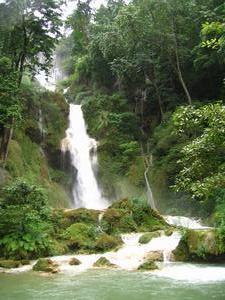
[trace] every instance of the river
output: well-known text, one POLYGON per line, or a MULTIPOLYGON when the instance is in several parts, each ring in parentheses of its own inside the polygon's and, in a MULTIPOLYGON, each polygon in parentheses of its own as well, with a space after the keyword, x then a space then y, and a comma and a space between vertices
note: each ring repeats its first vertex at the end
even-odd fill
MULTIPOLYGON (((5 300, 11 299, 22 300, 30 300, 34 299, 49 300, 62 300, 60 299, 70 300, 74 299, 79 300, 153 300, 174 300, 178 299, 187 300, 191 299, 196 300, 203 300, 212 299, 223 300, 225 297, 225 286, 224 281, 216 280, 214 281, 212 277, 202 281, 199 278, 192 281, 191 276, 185 280, 174 279, 155 275, 152 273, 130 272, 118 270, 90 270, 76 275, 59 275, 43 276, 33 273, 13 274, 0 274, 0 299, 5 300)), ((202 269, 202 274, 209 272, 209 267, 198 265, 188 265, 189 268, 198 268, 202 269)))

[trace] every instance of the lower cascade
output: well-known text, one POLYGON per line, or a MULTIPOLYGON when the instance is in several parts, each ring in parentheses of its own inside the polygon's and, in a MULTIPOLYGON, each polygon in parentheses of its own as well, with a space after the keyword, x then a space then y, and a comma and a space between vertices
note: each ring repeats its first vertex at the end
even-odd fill
POLYGON ((74 204, 75 208, 82 207, 92 209, 103 209, 108 206, 108 202, 103 198, 100 190, 98 186, 96 178, 94 173, 94 169, 97 164, 97 142, 93 139, 88 136, 84 119, 82 110, 81 105, 70 104, 69 123, 69 127, 66 132, 66 138, 62 142, 62 152, 69 151, 70 153, 72 166, 73 166, 76 173, 75 180, 72 191, 74 204))

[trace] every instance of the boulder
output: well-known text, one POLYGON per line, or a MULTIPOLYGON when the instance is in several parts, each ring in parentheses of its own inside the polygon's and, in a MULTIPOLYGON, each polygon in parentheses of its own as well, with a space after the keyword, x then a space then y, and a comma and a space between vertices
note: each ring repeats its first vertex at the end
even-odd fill
POLYGON ((104 257, 100 257, 94 264, 93 266, 95 267, 102 268, 115 268, 116 266, 116 265, 111 263, 109 260, 104 257))
POLYGON ((79 259, 78 261, 78 259, 74 257, 75 258, 72 258, 69 262, 70 265, 80 265, 81 263, 79 259))
POLYGON ((162 262, 163 260, 163 252, 161 251, 152 251, 148 253, 145 258, 148 260, 146 261, 158 261, 162 262))
POLYGON ((20 261, 21 263, 21 265, 29 265, 30 263, 30 261, 26 259, 24 259, 20 261))
POLYGON ((59 266, 50 259, 39 259, 33 267, 33 270, 36 271, 52 273, 57 273, 58 271, 57 267, 59 266))
POLYGON ((2 268, 6 268, 8 269, 13 268, 17 268, 21 266, 21 262, 20 261, 12 260, 0 260, 0 267, 2 268))
POLYGON ((147 260, 138 267, 138 270, 143 271, 147 271, 147 270, 149 271, 158 269, 158 267, 155 262, 151 260, 147 260))
POLYGON ((161 234, 161 232, 159 231, 155 231, 151 232, 148 232, 142 235, 139 239, 139 243, 144 244, 146 244, 150 242, 152 238, 156 238, 160 236, 161 234))
POLYGON ((210 262, 223 261, 225 260, 225 252, 220 244, 220 240, 215 229, 208 229, 206 230, 187 230, 181 239, 177 247, 173 252, 174 257, 175 261, 206 261, 210 262))

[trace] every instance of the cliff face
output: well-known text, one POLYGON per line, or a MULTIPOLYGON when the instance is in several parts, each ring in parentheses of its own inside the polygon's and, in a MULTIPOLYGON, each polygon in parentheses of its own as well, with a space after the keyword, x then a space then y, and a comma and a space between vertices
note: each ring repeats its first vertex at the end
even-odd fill
POLYGON ((68 106, 65 101, 62 95, 48 91, 36 91, 25 95, 23 110, 24 118, 20 125, 15 129, 13 137, 9 147, 9 153, 5 169, 0 169, 0 183, 1 187, 16 178, 21 177, 30 181, 41 185, 46 189, 50 205, 54 207, 69 207, 70 203, 69 194, 69 176, 63 170, 61 164, 61 156, 60 143, 64 136, 67 125, 68 106))

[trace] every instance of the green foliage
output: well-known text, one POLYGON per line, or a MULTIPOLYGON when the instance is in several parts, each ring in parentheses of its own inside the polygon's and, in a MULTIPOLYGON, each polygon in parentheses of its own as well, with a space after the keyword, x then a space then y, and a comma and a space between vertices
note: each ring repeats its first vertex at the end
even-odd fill
POLYGON ((155 212, 150 209, 146 201, 144 201, 141 199, 125 199, 118 201, 114 202, 112 206, 106 211, 103 217, 102 222, 103 229, 108 233, 116 233, 137 232, 152 231, 166 228, 167 226, 163 218, 161 217, 155 212))
POLYGON ((81 249, 88 250, 94 250, 95 240, 97 233, 95 227, 91 225, 88 225, 84 223, 76 223, 71 225, 71 226, 67 228, 63 235, 63 237, 68 243, 69 248, 72 250, 77 250, 81 249))
POLYGON ((106 252, 119 247, 122 243, 122 241, 120 237, 111 236, 104 233, 100 235, 96 241, 95 247, 97 251, 104 252, 106 252))
POLYGON ((225 125, 224 121, 225 113, 225 107, 220 103, 216 103, 203 106, 199 108, 189 107, 181 108, 177 110, 173 117, 173 120, 176 132, 187 135, 190 141, 181 151, 182 155, 180 162, 182 168, 179 174, 178 174, 175 186, 177 190, 184 190, 190 193, 196 197, 205 200, 212 196, 216 189, 224 187, 224 181, 223 170, 225 161, 224 160, 224 139, 225 125))
POLYGON ((0 252, 3 257, 10 258, 34 258, 40 256, 51 254, 51 240, 49 235, 51 228, 50 224, 48 223, 49 211, 46 204, 47 200, 44 191, 36 185, 32 185, 22 180, 18 180, 4 189, 3 199, 0 204, 0 215, 1 219, 0 224, 0 231, 1 235, 0 244, 0 252))

